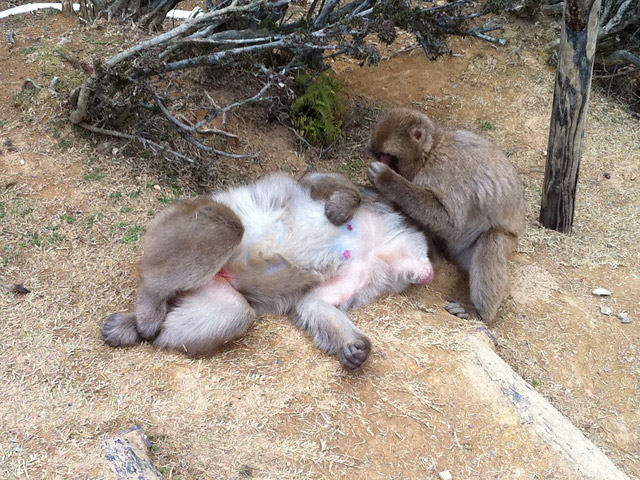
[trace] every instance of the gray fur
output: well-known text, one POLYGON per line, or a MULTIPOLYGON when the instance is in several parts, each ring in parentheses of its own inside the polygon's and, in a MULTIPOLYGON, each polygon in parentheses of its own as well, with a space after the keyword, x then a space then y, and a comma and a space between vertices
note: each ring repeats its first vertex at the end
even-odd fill
POLYGON ((372 163, 368 170, 369 179, 382 195, 423 228, 445 255, 469 273, 472 307, 457 302, 447 310, 462 318, 479 318, 489 324, 493 322, 499 306, 505 294, 508 281, 507 259, 516 248, 518 236, 525 230, 525 204, 521 182, 515 169, 500 149, 487 140, 471 132, 446 128, 438 125, 422 112, 404 108, 394 108, 385 113, 375 126, 371 134, 370 149, 378 161, 372 163))
POLYGON ((191 355, 206 354, 246 331, 257 316, 266 313, 290 315, 298 326, 306 330, 320 349, 339 356, 344 367, 357 368, 367 359, 371 346, 370 341, 351 321, 345 310, 368 303, 384 293, 400 291, 412 283, 424 283, 432 278, 433 271, 427 256, 427 245, 423 234, 405 223, 404 218, 385 204, 376 201, 375 195, 366 195, 363 203, 358 190, 341 176, 316 174, 299 182, 278 174, 266 177, 251 185, 215 193, 206 201, 174 207, 154 221, 147 244, 152 246, 152 258, 143 257, 143 277, 135 314, 162 319, 156 334, 149 329, 150 321, 122 321, 117 313, 109 317, 103 329, 106 342, 113 346, 132 345, 132 329, 137 328, 138 338, 149 338, 156 346, 181 350, 191 355), (183 243, 178 258, 163 256, 162 242, 167 242, 169 250, 176 250, 176 238, 183 243), (222 214, 194 220, 194 215, 204 206, 222 214), (350 223, 337 225, 332 222, 348 217, 350 223), (174 232, 176 225, 188 231, 174 232), (326 204, 331 201, 331 220, 326 204))

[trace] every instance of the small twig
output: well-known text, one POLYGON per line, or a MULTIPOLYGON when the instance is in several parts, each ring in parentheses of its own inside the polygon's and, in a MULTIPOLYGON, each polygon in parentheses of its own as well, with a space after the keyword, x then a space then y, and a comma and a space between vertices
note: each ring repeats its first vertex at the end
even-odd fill
POLYGON ((200 149, 213 154, 229 158, 237 159, 252 158, 256 158, 260 156, 260 152, 258 152, 247 154, 234 154, 218 150, 211 147, 206 146, 189 135, 184 135, 183 138, 188 142, 192 144, 200 149))
POLYGON ((156 153, 150 146, 169 153, 173 155, 177 158, 191 163, 195 163, 195 160, 158 143, 140 136, 128 134, 126 133, 113 130, 100 128, 86 123, 77 123, 78 126, 95 133, 105 135, 137 141, 143 145, 144 147, 149 149, 156 153))
MULTIPOLYGON (((507 43, 506 39, 493 37, 484 34, 483 32, 487 31, 491 31, 501 29, 501 27, 494 27, 485 30, 481 27, 468 30, 460 33, 459 35, 466 35, 475 37, 485 41, 503 46, 507 43)), ((459 34, 455 32, 451 32, 454 34, 459 34)))
POLYGON ((313 145, 298 133, 296 129, 292 127, 288 127, 300 141, 304 143, 306 146, 315 151, 319 151, 319 149, 313 145))
POLYGON ((206 117, 202 120, 194 125, 192 131, 199 131, 199 129, 221 114, 225 115, 230 111, 247 104, 259 101, 263 101, 272 99, 272 97, 262 97, 273 85, 271 83, 267 83, 257 94, 252 97, 231 104, 223 108, 215 107, 214 113, 206 117))
POLYGON ((191 133, 195 131, 195 128, 185 124, 174 116, 166 107, 162 102, 158 95, 154 95, 157 104, 166 117, 174 126, 183 138, 188 142, 204 151, 229 158, 239 159, 246 158, 255 158, 259 156, 259 152, 248 154, 235 154, 219 150, 206 146, 192 137, 191 133))
POLYGON ((475 0, 459 0, 459 1, 437 6, 420 9, 421 11, 426 12, 434 13, 436 12, 447 11, 464 6, 465 5, 473 2, 475 0))
MULTIPOLYGON (((236 135, 217 128, 207 128, 205 129, 200 129, 194 132, 196 133, 203 134, 214 134, 227 137, 228 138, 236 139, 240 138, 236 135)), ((182 114, 177 115, 183 122, 191 127, 195 126, 191 121, 182 114)))
POLYGON ((607 79, 632 74, 639 72, 640 72, 640 68, 633 68, 629 70, 615 72, 610 74, 595 75, 594 73, 593 77, 595 79, 607 79))

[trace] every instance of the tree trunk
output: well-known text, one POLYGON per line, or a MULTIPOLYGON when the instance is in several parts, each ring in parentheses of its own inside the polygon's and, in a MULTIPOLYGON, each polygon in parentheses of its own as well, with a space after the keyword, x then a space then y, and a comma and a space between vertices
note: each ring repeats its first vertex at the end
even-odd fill
POLYGON ((61 5, 61 9, 63 14, 68 16, 73 15, 74 15, 74 12, 72 0, 62 0, 61 5))
POLYGON ((576 190, 583 143, 595 48, 598 31, 600 0, 566 0, 565 6, 553 104, 544 184, 539 221, 544 227, 570 234, 573 223, 576 190))

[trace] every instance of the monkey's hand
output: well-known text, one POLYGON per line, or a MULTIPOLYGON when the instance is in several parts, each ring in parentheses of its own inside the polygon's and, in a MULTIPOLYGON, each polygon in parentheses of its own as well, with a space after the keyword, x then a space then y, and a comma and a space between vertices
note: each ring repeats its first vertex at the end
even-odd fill
POLYGON ((381 189, 393 182, 394 178, 397 174, 387 165, 381 162, 374 162, 369 165, 367 172, 368 177, 370 181, 373 185, 379 189, 381 189))
POLYGON ((337 191, 332 194, 325 204, 325 215, 332 224, 339 226, 350 220, 360 205, 361 201, 361 197, 358 191, 354 190, 343 189, 337 191))

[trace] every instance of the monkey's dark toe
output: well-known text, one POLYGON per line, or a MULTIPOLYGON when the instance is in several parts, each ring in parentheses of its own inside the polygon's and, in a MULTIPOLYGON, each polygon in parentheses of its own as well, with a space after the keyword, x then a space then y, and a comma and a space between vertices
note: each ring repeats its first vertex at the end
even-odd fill
POLYGON ((369 340, 365 338, 357 340, 344 346, 340 356, 341 364, 345 367, 351 369, 357 369, 367 360, 371 347, 369 340))
POLYGON ((470 320, 475 318, 473 314, 468 311, 469 309, 457 302, 453 301, 445 304, 445 309, 451 314, 458 317, 466 320, 470 320))

